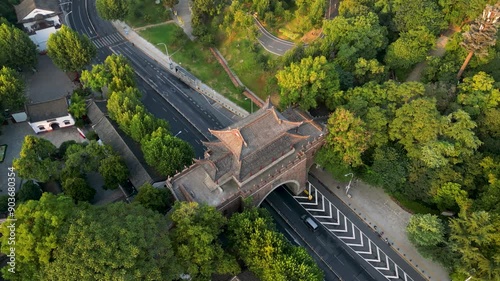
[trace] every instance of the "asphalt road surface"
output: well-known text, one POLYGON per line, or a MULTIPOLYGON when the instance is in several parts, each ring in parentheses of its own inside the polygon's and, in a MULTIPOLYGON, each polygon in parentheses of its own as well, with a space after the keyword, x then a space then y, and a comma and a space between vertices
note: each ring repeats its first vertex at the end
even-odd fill
POLYGON ((196 157, 203 157, 204 148, 201 142, 212 138, 207 129, 218 129, 223 128, 237 121, 237 117, 211 100, 193 90, 138 49, 121 36, 110 22, 100 19, 95 8, 95 0, 74 0, 71 4, 71 12, 68 16, 69 25, 76 31, 89 37, 97 49, 97 56, 93 62, 94 64, 101 63, 110 55, 114 53, 123 55, 130 61, 137 75, 137 85, 143 94, 142 101, 146 108, 157 117, 167 120, 170 124, 172 133, 190 143, 195 149, 196 157))
POLYGON ((364 266, 361 260, 340 241, 336 238, 325 228, 320 226, 316 232, 312 232, 301 219, 301 215, 308 213, 291 195, 283 186, 278 188, 267 197, 263 206, 270 211, 278 225, 283 229, 288 236, 292 236, 295 243, 305 247, 311 254, 325 274, 325 280, 363 281, 382 280, 388 280, 375 271, 364 266))

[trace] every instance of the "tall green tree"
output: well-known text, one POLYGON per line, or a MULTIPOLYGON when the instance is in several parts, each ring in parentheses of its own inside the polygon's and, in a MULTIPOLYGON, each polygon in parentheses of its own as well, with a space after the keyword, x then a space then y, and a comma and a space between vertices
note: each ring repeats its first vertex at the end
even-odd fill
POLYGON ((479 72, 471 77, 464 78, 463 83, 459 84, 458 91, 457 101, 463 106, 464 110, 472 116, 476 117, 482 113, 486 112, 488 109, 492 109, 500 107, 500 89, 495 85, 495 81, 491 76, 484 72, 479 72))
POLYGON ((482 12, 484 7, 488 4, 492 5, 495 4, 496 0, 475 0, 472 2, 469 0, 438 0, 439 5, 442 7, 442 11, 447 21, 457 26, 461 26, 465 23, 471 21, 479 16, 482 12))
POLYGON ((138 193, 134 199, 134 203, 139 204, 147 208, 162 214, 166 214, 170 209, 174 201, 173 196, 169 190, 165 188, 156 188, 152 186, 148 182, 140 187, 138 193))
POLYGON ((118 155, 109 155, 100 161, 98 170, 100 175, 104 177, 104 189, 117 189, 119 184, 124 183, 128 178, 130 173, 122 158, 118 155))
POLYGON ((275 227, 269 214, 256 208, 249 208, 240 213, 233 214, 228 224, 228 234, 229 242, 234 252, 239 256, 252 272, 256 274, 262 281, 287 280, 323 280, 323 274, 314 261, 302 248, 290 245, 280 233, 275 230, 275 227))
POLYGON ((285 105, 298 105, 305 110, 316 107, 318 100, 324 99, 330 93, 339 90, 340 84, 338 75, 332 64, 329 64, 324 56, 314 58, 308 57, 303 59, 298 63, 291 63, 291 65, 277 72, 276 77, 281 90, 281 102, 285 105))
POLYGON ((91 71, 85 70, 83 71, 80 79, 84 86, 95 91, 101 91, 103 87, 108 87, 110 92, 118 91, 122 91, 129 87, 135 87, 134 72, 128 61, 124 56, 114 54, 107 57, 103 64, 98 64, 93 66, 91 71))
MULTIPOLYGON (((49 266, 55 257, 54 252, 58 248, 64 243, 65 235, 63 228, 72 222, 77 208, 70 197, 60 196, 56 196, 50 193, 44 193, 39 201, 32 200, 16 206, 16 211, 15 215, 17 220, 16 225, 16 272, 12 273, 8 271, 8 267, 2 267, 2 274, 3 277, 13 281, 36 280, 42 280, 43 272, 45 268, 49 266)), ((10 253, 10 246, 8 240, 10 231, 5 222, 0 228, 2 233, 1 251, 6 254, 10 253)))
POLYGON ((464 212, 457 218, 450 220, 450 239, 452 242, 452 249, 460 255, 459 265, 457 267, 459 272, 465 274, 469 274, 473 273, 473 277, 482 280, 496 280, 500 279, 500 231, 500 222, 499 217, 484 211, 479 211, 468 214, 464 212))
POLYGON ((458 211, 459 204, 468 198, 467 191, 463 190, 460 184, 449 182, 444 184, 444 185, 437 189, 436 195, 434 196, 434 200, 440 210, 445 211, 445 210, 458 211))
POLYGON ((101 280, 176 280, 181 272, 173 252, 171 243, 168 236, 168 229, 164 217, 152 211, 134 204, 115 203, 99 207, 89 207, 78 212, 76 217, 65 228, 64 243, 59 244, 53 252, 55 259, 44 271, 45 274, 43 280, 61 280, 62 275, 65 280, 80 280, 84 281, 101 280))
POLYGON ((5 67, 0 68, 0 110, 7 110, 5 109, 13 110, 22 109, 27 99, 24 93, 25 86, 23 81, 15 70, 4 66, 5 67))
POLYGON ((111 93, 107 103, 107 107, 110 118, 116 121, 120 127, 126 134, 130 135, 131 132, 130 129, 132 119, 136 112, 145 111, 138 97, 140 96, 140 92, 135 88, 128 87, 124 90, 111 93))
POLYGON ((62 188, 64 192, 64 194, 72 198, 75 202, 84 201, 90 201, 94 198, 96 191, 94 188, 90 187, 84 178, 77 177, 75 178, 69 178, 65 180, 62 184, 62 188))
POLYGON ((368 147, 370 137, 370 133, 366 130, 364 122, 349 111, 343 108, 337 108, 328 119, 328 133, 326 137, 326 148, 331 150, 339 156, 347 165, 358 166, 363 164, 361 157, 362 154, 368 147))
POLYGON ((374 59, 368 60, 364 58, 359 58, 355 65, 355 68, 353 73, 358 85, 364 84, 370 81, 374 81, 380 83, 385 79, 387 73, 385 68, 383 64, 381 64, 378 60, 374 59))
POLYGON ((400 37, 394 42, 389 45, 385 59, 387 65, 394 69, 408 69, 418 62, 424 61, 429 50, 433 47, 435 40, 434 36, 424 27, 415 30, 411 30, 400 33, 400 37))
POLYGON ((35 45, 25 32, 11 25, 4 23, 0 23, 0 51, 0 67, 4 66, 14 68, 30 67, 35 67, 37 63, 37 54, 35 45))
POLYGON ((219 234, 222 232, 222 228, 226 223, 225 217, 213 207, 206 205, 199 205, 195 202, 184 203, 176 202, 174 209, 170 217, 175 225, 171 232, 171 238, 175 254, 179 262, 185 273, 190 275, 193 280, 208 280, 214 273, 223 274, 235 274, 239 273, 240 269, 236 260, 234 257, 224 252, 218 238, 219 234))
POLYGON ((436 1, 432 0, 413 1, 395 0, 393 5, 394 21, 397 30, 401 32, 407 32, 411 30, 416 30, 422 26, 429 30, 431 34, 437 35, 441 30, 446 28, 447 25, 444 19, 444 17, 436 1))
POLYGON ((71 99, 71 103, 68 109, 68 111, 71 115, 77 119, 79 119, 83 117, 87 113, 86 106, 86 102, 84 98, 77 93, 76 92, 72 94, 71 99))
POLYGON ((178 171, 183 170, 185 166, 191 165, 194 154, 193 148, 186 142, 169 134, 164 128, 159 128, 151 134, 151 138, 145 141, 141 146, 146 162, 157 170, 160 174, 172 176, 178 171))
POLYGON ((96 54, 96 48, 86 36, 78 34, 77 32, 63 25, 56 33, 50 35, 49 39, 47 42, 47 48, 49 57, 53 60, 54 64, 64 71, 72 71, 74 72, 82 70, 85 66, 89 64, 96 54))
POLYGON ((25 182, 20 189, 17 194, 18 201, 21 202, 25 202, 31 200, 38 200, 40 199, 42 195, 42 191, 39 185, 35 182, 31 180, 26 182, 25 182))
POLYGON ((151 114, 143 107, 137 107, 137 110, 130 121, 130 135, 135 141, 139 143, 146 140, 155 131, 159 128, 163 128, 169 132, 169 125, 165 120, 156 118, 151 114))
POLYGON ((74 144, 67 149, 66 154, 65 169, 73 168, 79 171, 83 174, 98 171, 101 165, 101 161, 106 158, 114 155, 112 148, 108 145, 100 145, 97 141, 93 140, 84 145, 74 144))
POLYGON ((411 217, 406 229, 408 233, 408 237, 410 241, 414 244, 418 246, 435 246, 444 241, 444 226, 442 222, 436 215, 426 214, 416 214, 411 217))
POLYGON ((349 18, 338 16, 332 20, 324 21, 323 28, 323 32, 325 35, 322 46, 323 52, 328 53, 331 49, 336 53, 334 61, 347 70, 353 70, 353 67, 360 57, 367 59, 372 59, 376 57, 378 52, 385 49, 388 43, 387 36, 387 29, 379 24, 379 17, 374 13, 370 12, 367 14, 349 18))
POLYGON ((20 158, 14 159, 13 166, 21 177, 27 179, 34 179, 41 182, 45 182, 51 179, 57 178, 58 174, 59 163, 53 159, 58 149, 49 141, 29 134, 25 138, 20 151, 20 158))
POLYGON ((130 9, 130 1, 124 0, 96 0, 96 5, 97 11, 100 17, 107 20, 124 20, 129 13, 130 9))

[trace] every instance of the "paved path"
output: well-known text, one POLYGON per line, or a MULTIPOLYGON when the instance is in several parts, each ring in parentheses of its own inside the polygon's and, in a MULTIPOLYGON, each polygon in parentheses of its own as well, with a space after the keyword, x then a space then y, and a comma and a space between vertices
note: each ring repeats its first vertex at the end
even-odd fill
MULTIPOLYGON (((445 55, 446 49, 445 50, 446 45, 449 40, 457 30, 451 29, 449 29, 437 39, 436 44, 436 48, 429 51, 428 55, 430 56, 437 57, 441 57, 445 55)), ((422 72, 425 68, 427 65, 427 60, 425 60, 417 64, 412 71, 408 76, 406 82, 412 81, 420 81, 422 72)))
POLYGON ((394 249, 404 258, 427 277, 430 280, 434 280, 445 281, 450 279, 446 270, 438 264, 422 257, 407 238, 405 229, 411 215, 399 206, 386 194, 382 188, 372 187, 361 182, 352 182, 350 192, 353 198, 348 198, 345 194, 344 188, 346 185, 332 178, 328 173, 313 167, 310 171, 318 180, 357 214, 374 231, 384 232, 383 237, 388 239, 394 249))
POLYGON ((136 32, 139 31, 144 30, 149 28, 163 25, 168 24, 174 22, 174 20, 168 20, 170 21, 160 22, 162 23, 152 24, 148 25, 135 28, 133 28, 136 32))
POLYGON ((174 14, 173 16, 174 18, 173 20, 181 27, 191 40, 194 40, 194 36, 192 34, 192 26, 191 22, 192 18, 191 9, 189 4, 191 0, 179 0, 178 4, 174 6, 173 10, 174 14))

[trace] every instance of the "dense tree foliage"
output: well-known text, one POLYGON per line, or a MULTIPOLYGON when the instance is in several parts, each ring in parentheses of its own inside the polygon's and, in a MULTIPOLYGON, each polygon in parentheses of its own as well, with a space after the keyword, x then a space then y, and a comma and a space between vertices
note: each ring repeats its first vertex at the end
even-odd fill
POLYGON ((39 200, 42 195, 42 191, 39 185, 35 182, 31 180, 30 181, 26 181, 22 186, 18 192, 17 195, 18 202, 23 202, 31 200, 39 200))
POLYGON ((54 159, 57 149, 50 141, 30 135, 25 137, 22 147, 21 146, 20 158, 14 159, 13 166, 17 171, 20 176, 26 179, 34 179, 41 182, 45 182, 51 179, 57 178, 59 163, 54 159))
POLYGON ((75 219, 67 226, 64 242, 54 252, 55 260, 46 270, 46 280, 59 280, 62 275, 68 280, 174 280, 180 272, 172 250, 171 242, 168 238, 166 224, 161 216, 140 206, 130 204, 116 203, 101 207, 89 208, 78 212, 75 219))
POLYGON ((94 198, 96 191, 94 188, 90 187, 84 178, 75 177, 73 178, 68 178, 63 181, 62 186, 64 194, 72 198, 75 202, 82 201, 90 201, 94 198))
POLYGON ((92 59, 96 54, 96 48, 86 36, 78 34, 77 32, 63 25, 58 31, 50 36, 47 45, 48 54, 56 66, 57 66, 64 71, 79 71, 89 64, 92 59))
POLYGON ((444 241, 444 228, 443 224, 439 218, 434 215, 426 214, 424 215, 414 215, 411 217, 407 227, 408 236, 411 242, 417 245, 422 246, 435 246, 440 243, 444 241))
POLYGON ((5 67, 0 68, 0 111, 9 110, 14 111, 23 108, 24 104, 27 99, 24 93, 24 89, 25 87, 24 82, 15 70, 4 66, 5 67))
POLYGON ((336 16, 333 20, 324 22, 323 27, 323 32, 325 36, 322 43, 325 50, 333 49, 336 54, 334 61, 346 69, 351 69, 359 58, 372 59, 376 57, 378 51, 385 49, 388 43, 387 36, 387 29, 379 24, 379 19, 376 13, 369 12, 368 14, 354 17, 348 17, 336 16))
POLYGON ((154 188, 151 184, 147 183, 140 187, 138 193, 134 199, 134 203, 139 204, 147 208, 162 214, 166 214, 171 208, 174 201, 174 198, 169 189, 163 187, 159 188, 154 188))
POLYGON ((187 166, 191 166, 194 156, 194 149, 187 143, 178 138, 171 135, 163 128, 159 128, 152 133, 150 139, 146 140, 142 145, 142 149, 146 162, 157 170, 161 174, 171 176, 177 172, 182 170, 187 166))
POLYGON ((121 156, 117 155, 109 155, 100 161, 98 171, 101 176, 103 176, 105 184, 103 185, 104 189, 117 189, 119 184, 124 183, 128 178, 130 173, 121 156))
MULTIPOLYGON (((168 235, 167 224, 163 216, 134 204, 115 203, 100 207, 96 207, 83 203, 75 205, 70 197, 62 196, 55 196, 45 192, 40 201, 29 201, 18 206, 16 212, 16 270, 14 274, 8 272, 8 266, 2 269, 4 276, 10 280, 61 280, 61 275, 66 280, 171 280, 177 279, 181 272, 173 252, 168 235)), ((9 253, 11 247, 8 243, 9 231, 6 225, 2 225, 2 253, 9 253)))
POLYGON ((81 77, 80 79, 84 86, 85 87, 90 88, 95 91, 101 91, 103 87, 108 87, 110 92, 122 90, 126 89, 128 87, 135 87, 134 75, 134 71, 124 56, 114 54, 107 57, 103 64, 97 64, 93 66, 91 71, 86 70, 82 71, 81 77))
POLYGON ((323 274, 314 261, 307 253, 304 248, 293 246, 285 240, 284 236, 276 231, 270 215, 256 208, 250 208, 241 213, 233 215, 229 221, 228 228, 228 234, 231 247, 249 268, 253 272, 263 281, 286 280, 323 280, 323 274))
POLYGON ((96 6, 97 10, 100 17, 107 20, 124 20, 127 15, 128 15, 130 6, 130 1, 124 0, 96 0, 96 6))
POLYGON ((435 43, 435 37, 425 28, 417 30, 410 30, 407 32, 401 32, 399 37, 396 41, 389 45, 385 59, 387 65, 394 69, 407 69, 419 62, 425 60, 428 52, 435 43))
POLYGON ((175 225, 175 227, 170 234, 174 251, 180 265, 185 273, 195 280, 205 280, 210 279, 211 275, 215 273, 222 274, 235 274, 239 273, 240 269, 235 257, 225 253, 218 238, 222 231, 222 227, 226 224, 226 218, 218 211, 213 207, 205 205, 199 205, 195 202, 185 203, 176 202, 174 209, 170 216, 175 225))
MULTIPOLYGON (((16 273, 8 272, 8 267, 2 268, 3 277, 13 281, 34 280, 42 280, 43 273, 42 272, 51 262, 54 258, 54 251, 64 243, 64 235, 63 228, 70 223, 71 223, 76 209, 70 197, 55 196, 49 193, 45 193, 38 202, 33 200, 17 206, 15 215, 17 220, 16 231, 16 273)), ((9 230, 4 223, 1 227, 2 236, 1 251, 9 254, 11 245, 8 244, 9 230)))
MULTIPOLYGON (((0 22, 0 49, 2 50, 0 53, 0 67, 4 66, 14 68, 31 67, 35 67, 37 63, 37 56, 36 47, 26 33, 12 25, 0 22)), ((2 7, 4 2, 2 0, 2 7)))
POLYGON ((293 63, 289 66, 278 72, 276 76, 281 90, 281 102, 285 105, 298 105, 305 110, 317 107, 317 101, 325 99, 329 93, 333 92, 338 90, 340 85, 338 76, 332 64, 327 64, 326 58, 322 56, 320 57, 308 57, 301 60, 300 64, 293 63))
POLYGON ((79 119, 83 117, 87 113, 86 108, 86 102, 83 96, 82 96, 76 92, 72 94, 71 99, 71 103, 68 109, 68 111, 74 118, 79 119))

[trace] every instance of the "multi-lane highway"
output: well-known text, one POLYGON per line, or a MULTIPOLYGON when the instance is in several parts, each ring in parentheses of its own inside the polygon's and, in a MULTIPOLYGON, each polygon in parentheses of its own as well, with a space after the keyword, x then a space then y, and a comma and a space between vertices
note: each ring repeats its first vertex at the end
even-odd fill
POLYGON ((160 66, 157 62, 136 48, 118 33, 112 24, 99 18, 95 6, 95 0, 74 0, 70 3, 72 12, 67 17, 70 26, 75 30, 87 36, 97 48, 97 56, 93 63, 102 63, 110 55, 114 53, 123 55, 129 60, 137 75, 137 85, 143 94, 142 101, 146 108, 157 117, 165 119, 170 123, 172 133, 189 142, 194 147, 197 158, 203 156, 203 146, 201 142, 211 137, 207 129, 219 129, 227 126, 240 119, 211 100, 193 90, 168 71, 160 66))

